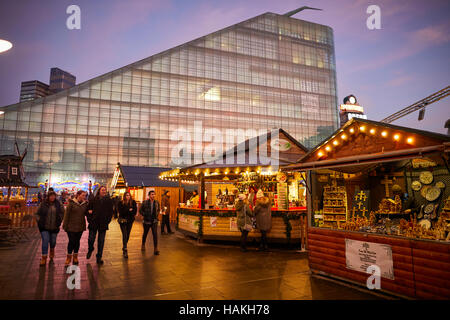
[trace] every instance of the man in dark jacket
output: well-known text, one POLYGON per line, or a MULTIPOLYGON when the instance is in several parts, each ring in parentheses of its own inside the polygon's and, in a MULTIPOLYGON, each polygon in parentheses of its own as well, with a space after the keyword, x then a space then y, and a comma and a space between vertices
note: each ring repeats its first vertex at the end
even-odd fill
POLYGON ((161 206, 162 217, 161 226, 161 235, 163 235, 165 226, 166 226, 168 235, 169 234, 174 234, 171 230, 170 223, 170 198, 169 191, 165 190, 162 197, 161 206))
POLYGON ((156 191, 152 190, 148 192, 149 199, 145 200, 141 206, 139 210, 140 213, 143 217, 143 223, 144 231, 142 241, 142 246, 141 250, 145 252, 145 245, 147 236, 150 229, 152 230, 153 241, 154 245, 154 254, 159 256, 157 236, 158 218, 158 214, 160 210, 160 206, 159 202, 155 198, 155 192, 156 191))
POLYGON ((86 258, 89 259, 94 251, 94 247, 95 239, 98 232, 97 245, 98 245, 96 258, 98 264, 103 264, 102 256, 106 232, 108 230, 108 226, 112 218, 114 208, 112 199, 107 194, 106 186, 101 186, 93 200, 89 201, 87 219, 89 223, 88 252, 86 258))

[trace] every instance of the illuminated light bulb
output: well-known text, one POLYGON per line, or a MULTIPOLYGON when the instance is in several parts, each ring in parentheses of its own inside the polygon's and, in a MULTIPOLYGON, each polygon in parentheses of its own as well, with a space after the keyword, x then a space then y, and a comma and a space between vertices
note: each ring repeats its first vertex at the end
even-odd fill
POLYGON ((348 131, 350 131, 350 133, 354 133, 354 128, 352 128, 348 131))
POLYGON ((0 39, 0 53, 5 52, 11 49, 13 46, 11 42, 6 40, 0 39))
POLYGON ((326 151, 330 151, 332 149, 328 146, 326 146, 325 149, 326 151))
POLYGON ((223 172, 225 173, 226 176, 228 173, 228 171, 223 172))
POLYGON ((342 134, 341 138, 344 140, 348 137, 344 134, 342 134))
POLYGON ((338 141, 336 139, 334 142, 333 140, 333 145, 337 146, 338 145, 338 141))
POLYGON ((399 134, 395 134, 394 136, 394 140, 398 141, 400 139, 400 135, 399 134))
POLYGON ((321 157, 323 156, 323 152, 319 151, 321 152, 318 152, 318 156, 321 157))
POLYGON ((376 130, 375 132, 375 129, 371 128, 373 129, 370 129, 370 133, 373 134, 375 134, 376 130))
POLYGON ((385 131, 384 131, 380 134, 384 137, 387 137, 388 133, 385 131))
POLYGON ((407 140, 407 143, 412 144, 414 141, 415 140, 411 137, 410 136, 407 140))
POLYGON ((365 130, 365 126, 360 126, 360 131, 364 132, 365 130))

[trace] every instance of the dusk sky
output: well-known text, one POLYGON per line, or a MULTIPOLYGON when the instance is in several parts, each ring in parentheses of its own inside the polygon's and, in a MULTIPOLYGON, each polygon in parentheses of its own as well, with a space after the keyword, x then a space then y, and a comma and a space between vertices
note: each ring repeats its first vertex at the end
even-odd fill
MULTIPOLYGON (((347 94, 354 94, 365 109, 369 119, 377 121, 449 85, 450 71, 450 1, 446 0, 318 0, 314 1, 282 0, 229 0, 225 1, 211 0, 149 0, 67 1, 23 0, 17 1, 7 0, 0 2, 0 39, 7 39, 15 45, 11 50, 0 55, 0 107, 18 102, 21 81, 36 80, 48 83, 50 67, 58 67, 75 75, 79 83, 173 47, 266 12, 283 14, 304 5, 324 9, 320 11, 309 10, 296 14, 295 18, 328 25, 334 29, 337 72, 338 97, 339 103, 347 94), (66 26, 66 7, 76 3, 81 9, 81 30, 69 30, 66 26), (366 27, 367 7, 373 4, 381 7, 381 30, 370 30, 366 27)), ((443 100, 430 106, 426 111, 425 120, 417 122, 417 112, 393 123, 446 134, 443 123, 450 118, 450 96, 443 100)))

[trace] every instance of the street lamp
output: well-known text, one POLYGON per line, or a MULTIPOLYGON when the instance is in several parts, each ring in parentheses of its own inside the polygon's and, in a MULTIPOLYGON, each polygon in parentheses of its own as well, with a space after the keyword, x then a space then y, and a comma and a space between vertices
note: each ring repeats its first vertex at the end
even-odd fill
POLYGON ((13 45, 12 44, 12 43, 6 40, 0 39, 0 53, 2 53, 7 51, 11 49, 13 45))

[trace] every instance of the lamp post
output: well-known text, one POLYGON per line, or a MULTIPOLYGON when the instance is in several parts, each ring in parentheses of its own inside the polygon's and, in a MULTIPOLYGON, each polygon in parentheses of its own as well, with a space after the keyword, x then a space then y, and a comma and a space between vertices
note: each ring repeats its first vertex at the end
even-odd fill
POLYGON ((50 160, 49 163, 49 173, 48 186, 50 189, 51 185, 51 178, 52 170, 53 160, 50 160))

